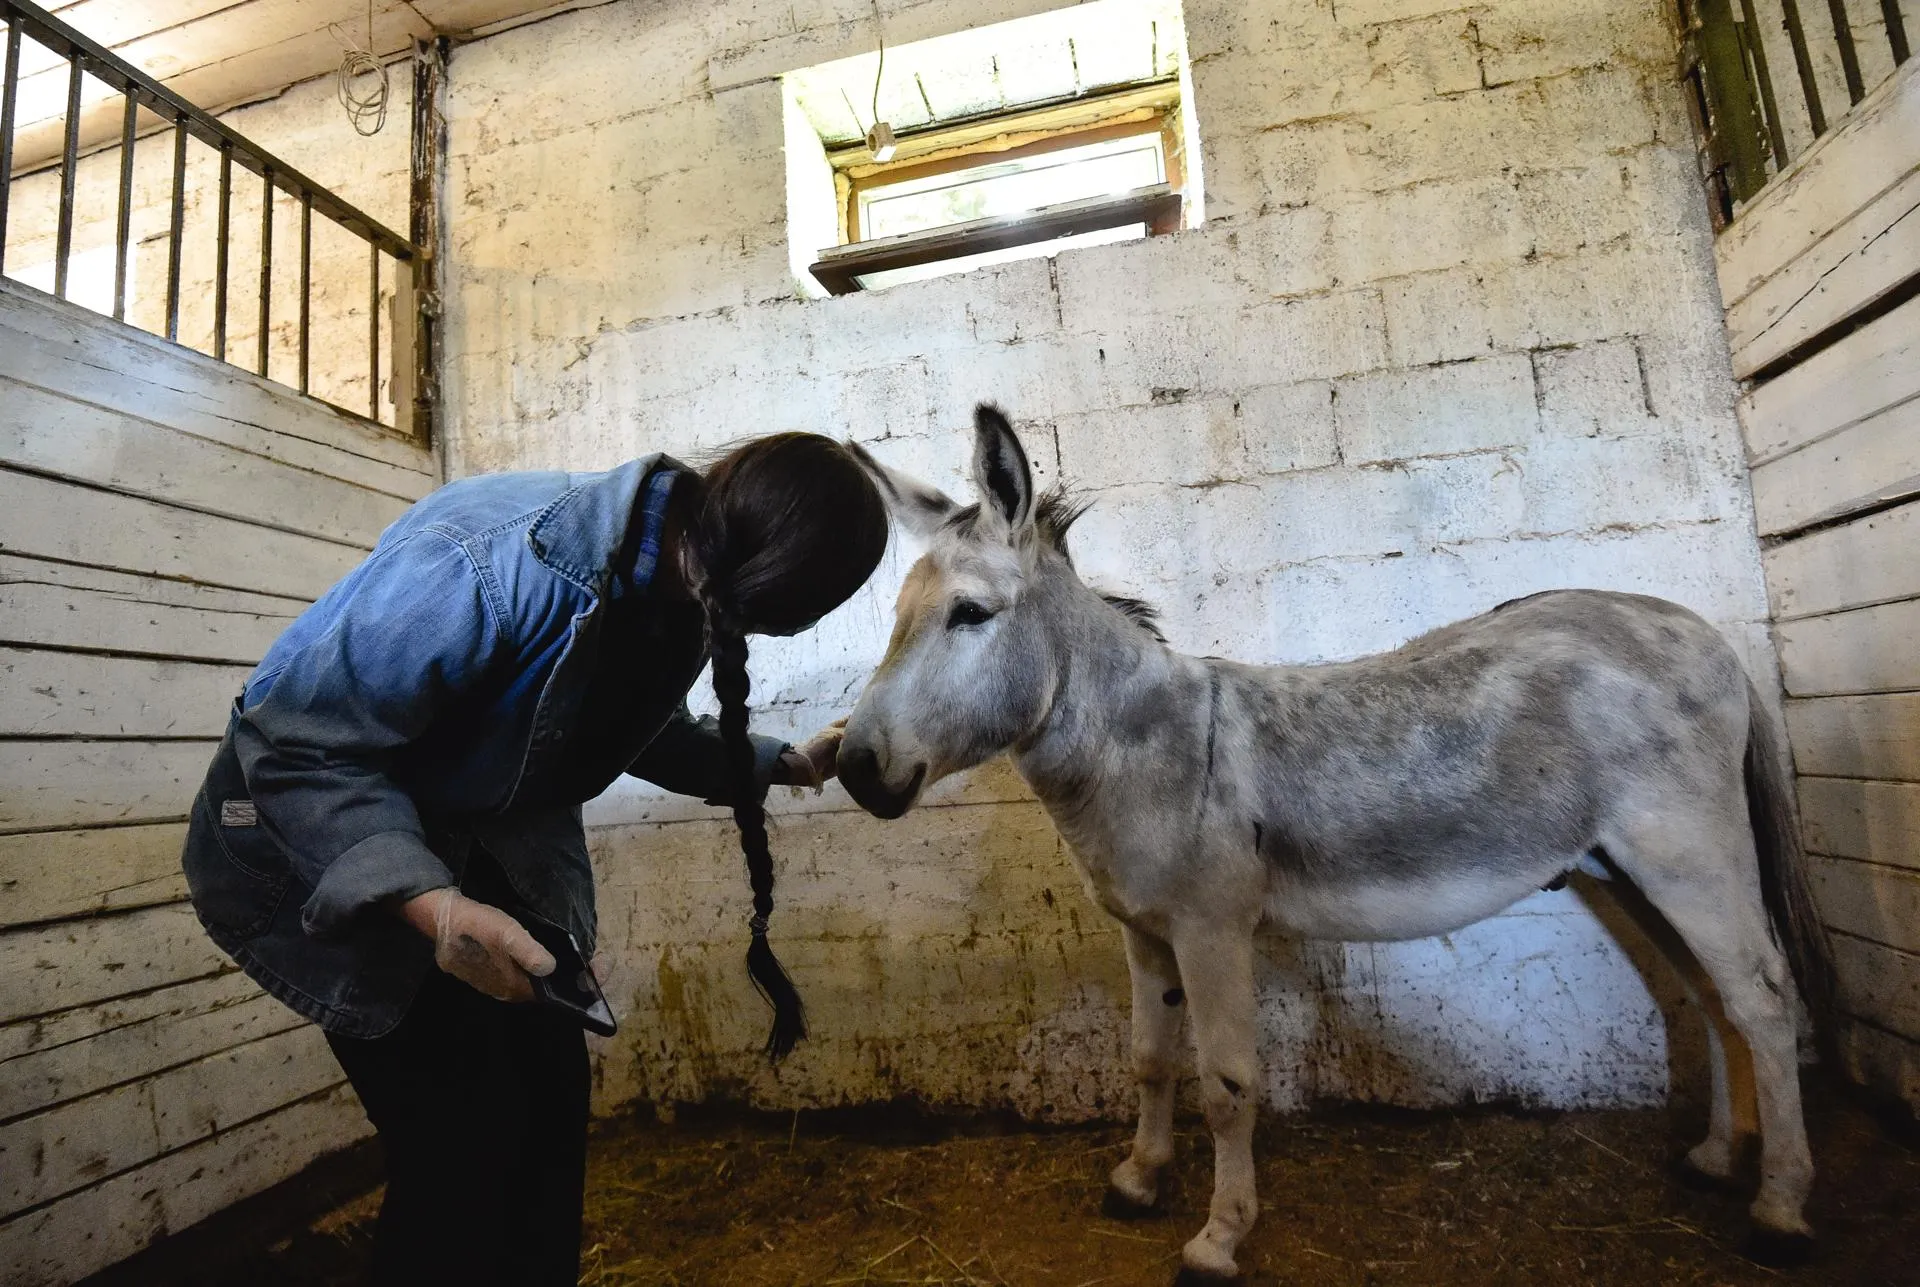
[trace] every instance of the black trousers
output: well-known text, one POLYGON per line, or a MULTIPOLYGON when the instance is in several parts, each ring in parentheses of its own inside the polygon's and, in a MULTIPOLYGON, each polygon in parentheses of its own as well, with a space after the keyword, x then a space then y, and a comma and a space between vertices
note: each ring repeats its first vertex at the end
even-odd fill
POLYGON ((401 1024, 386 1036, 372 1040, 328 1037, 385 1148, 387 1190, 376 1228, 372 1282, 377 1287, 459 1284, 463 1287, 573 1287, 578 1278, 590 1075, 583 1031, 573 1020, 544 1006, 498 1002, 435 970, 401 1024))

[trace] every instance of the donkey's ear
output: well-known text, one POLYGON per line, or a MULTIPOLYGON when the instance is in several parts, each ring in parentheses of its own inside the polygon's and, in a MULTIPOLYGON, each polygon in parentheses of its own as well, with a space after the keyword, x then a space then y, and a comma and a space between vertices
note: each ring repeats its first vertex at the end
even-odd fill
POLYGON ((975 408, 976 439, 974 462, 974 476, 984 508, 1004 521, 1014 534, 1018 534, 1031 522, 1033 511, 1033 485, 1030 467, 1023 446, 1004 414, 994 405, 982 403, 975 408))
POLYGON ((857 443, 848 440, 846 447, 875 482, 895 519, 911 534, 924 538, 935 531, 961 507, 939 490, 885 466, 857 443))

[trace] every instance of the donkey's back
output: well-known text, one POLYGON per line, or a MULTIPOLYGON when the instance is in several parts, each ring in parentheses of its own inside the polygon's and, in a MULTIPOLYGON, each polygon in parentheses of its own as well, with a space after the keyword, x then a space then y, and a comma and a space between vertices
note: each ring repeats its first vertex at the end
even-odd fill
MULTIPOLYGON (((1750 690, 1738 659, 1714 627, 1683 607, 1647 596, 1570 589, 1534 595, 1422 636, 1399 649, 1347 663, 1313 667, 1254 667, 1220 663, 1213 770, 1206 785, 1213 808, 1254 826, 1270 889, 1268 918, 1297 935, 1345 939, 1415 937, 1447 931, 1491 914, 1606 849, 1624 823, 1673 801, 1707 798, 1739 804, 1742 757, 1749 736, 1750 690)), ((1745 830, 1745 809, 1727 807, 1724 823, 1745 830)))

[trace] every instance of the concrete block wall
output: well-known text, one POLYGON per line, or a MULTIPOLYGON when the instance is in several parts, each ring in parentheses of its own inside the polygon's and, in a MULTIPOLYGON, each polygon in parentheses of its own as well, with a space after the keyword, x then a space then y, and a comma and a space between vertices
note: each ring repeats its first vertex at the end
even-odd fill
MULTIPOLYGON (((780 72, 869 48, 871 12, 850 0, 791 6, 726 0, 706 7, 611 3, 461 47, 451 63, 446 445, 451 470, 602 467, 649 449, 696 454, 738 437, 792 427, 855 436, 893 463, 957 486, 972 403, 998 399, 1021 425, 1043 482, 1063 475, 1096 494, 1074 546, 1089 577, 1159 602, 1178 647, 1273 663, 1348 658, 1539 588, 1594 584, 1672 596, 1724 626, 1769 692, 1777 687, 1706 217, 1676 70, 1677 37, 1659 0, 1305 0, 1190 3, 1185 18, 1207 189, 1207 224, 1171 237, 1083 250, 841 299, 799 299, 787 237, 780 72)), ((929 808, 889 826, 860 815, 839 792, 776 804, 782 875, 774 936, 812 1004, 814 1038, 777 1071, 757 1055, 766 1017, 743 972, 745 885, 728 824, 713 811, 628 784, 589 807, 623 1034, 600 1051, 601 1103, 731 1096, 778 1107, 902 1096, 1061 1120, 1126 1112, 1124 968, 1116 932, 1088 900, 1042 813, 1002 764, 945 787, 929 808)), ((1659 1005, 1620 947, 1570 893, 1556 893, 1448 939, 1394 946, 1268 945, 1262 987, 1269 1104, 1333 1095, 1427 1104, 1502 1097, 1552 1104, 1651 1102, 1668 1087, 1668 1045, 1659 1005)), ((795 734, 846 712, 883 644, 905 548, 862 595, 808 636, 754 645, 759 725, 795 734)), ((883 5, 890 41, 916 39, 1051 8, 1041 0, 883 5)))

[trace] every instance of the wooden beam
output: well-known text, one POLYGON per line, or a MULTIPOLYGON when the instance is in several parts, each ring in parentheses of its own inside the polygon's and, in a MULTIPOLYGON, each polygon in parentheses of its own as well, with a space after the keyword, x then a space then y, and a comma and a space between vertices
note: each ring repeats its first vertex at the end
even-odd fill
POLYGON ((1752 470, 1751 477, 1758 528, 1762 536, 1778 536, 1839 519, 1864 509, 1886 507, 1889 502, 1920 494, 1920 398, 1895 405, 1830 436, 1752 470))
POLYGON ((231 965, 228 957, 210 941, 189 905, 177 904, 104 917, 0 933, 0 1024, 224 972, 231 965))
POLYGON ((0 463, 197 511, 325 538, 370 550, 383 530, 412 502, 286 463, 276 456, 328 454, 256 427, 219 426, 267 448, 267 455, 181 432, 156 420, 127 416, 0 375, 0 463))
POLYGON ((366 1137, 371 1130, 356 1098, 344 1084, 73 1194, 0 1227, 0 1280, 17 1283, 68 1282, 123 1259, 166 1233, 178 1231, 245 1197, 268 1188, 318 1158, 366 1137))
POLYGON ((74 650, 111 649, 119 653, 250 665, 257 662, 278 635, 306 605, 306 600, 211 588, 175 580, 0 554, 0 645, 48 646, 74 650))
POLYGON ((314 600, 366 556, 365 547, 328 541, 0 468, 0 547, 34 558, 103 567, 118 571, 184 579, 201 584, 314 600))
POLYGON ((1815 854, 1865 860, 1920 870, 1920 784, 1887 782, 1847 778, 1802 776, 1799 780, 1800 799, 1808 849, 1815 854))
POLYGON ((0 737, 81 737, 123 739, 220 738, 225 732, 234 702, 252 667, 240 664, 151 659, 51 650, 0 647, 0 737))
POLYGON ((836 296, 861 290, 859 276, 1056 239, 1141 222, 1152 228, 1177 227, 1182 198, 1165 184, 1154 184, 1120 196, 1083 199, 1019 214, 979 220, 824 250, 809 271, 836 296))
POLYGON ((1920 559, 1913 558, 1913 551, 1920 548, 1920 503, 1909 503, 1803 536, 1763 551, 1763 564, 1776 622, 1920 596, 1920 559))
POLYGON ((1748 444, 1749 464, 1757 467, 1809 443, 1815 442, 1910 397, 1920 396, 1920 299, 1915 299, 1877 319, 1773 379, 1757 386, 1736 405, 1748 444))
POLYGON ((1823 922, 1832 928, 1910 953, 1920 953, 1920 873, 1848 859, 1814 858, 1811 863, 1811 884, 1823 922))
POLYGON ((71 1105, 70 1113, 86 1116, 116 1093, 113 1088, 140 1084, 174 1070, 291 1030, 309 1028, 305 1020, 236 973, 160 990, 174 1002, 165 1013, 74 1043, 27 1055, 1 1065, 7 1075, 0 1082, 0 1115, 16 1117, 71 1105))
POLYGON ((0 376, 245 450, 409 501, 424 495, 437 484, 437 465, 426 450, 359 418, 292 394, 283 386, 12 282, 0 282, 0 376))
MULTIPOLYGON (((187 897, 180 861, 187 826, 182 822, 121 827, 0 835, 0 929, 79 916, 177 902, 187 897)), ((0 1083, 11 1075, 0 1072, 0 1083)), ((9 1115, 0 1106, 0 1119, 9 1115)))
POLYGON ((1920 693, 1863 696, 1841 696, 1788 700, 1785 711, 1796 767, 1802 774, 1920 782, 1920 693))
POLYGON ((1781 623, 1775 628, 1786 691, 1793 696, 1877 693, 1920 688, 1920 598, 1781 623))
POLYGON ((0 741, 0 834, 184 820, 218 744, 214 741, 139 742, 135 741, 0 741))

